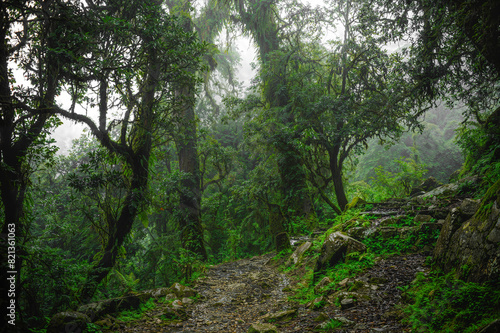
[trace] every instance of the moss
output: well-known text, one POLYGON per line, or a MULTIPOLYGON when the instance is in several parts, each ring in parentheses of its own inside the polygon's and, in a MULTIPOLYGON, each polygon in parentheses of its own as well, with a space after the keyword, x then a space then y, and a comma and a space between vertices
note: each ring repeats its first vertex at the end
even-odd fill
POLYGON ((493 204, 500 194, 500 179, 490 187, 486 193, 482 200, 479 208, 475 215, 475 219, 481 221, 487 220, 488 216, 490 215, 493 204))

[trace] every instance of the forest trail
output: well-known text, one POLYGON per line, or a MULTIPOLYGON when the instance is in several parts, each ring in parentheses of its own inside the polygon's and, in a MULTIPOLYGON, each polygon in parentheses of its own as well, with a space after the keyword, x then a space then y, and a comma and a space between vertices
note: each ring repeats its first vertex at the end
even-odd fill
POLYGON ((338 297, 338 293, 325 297, 325 306, 318 309, 311 309, 302 304, 288 300, 296 277, 279 272, 271 254, 221 264, 211 267, 203 278, 199 279, 195 287, 200 296, 196 303, 186 306, 184 320, 166 323, 159 318, 168 310, 166 304, 160 304, 145 315, 141 321, 121 325, 119 332, 247 332, 252 324, 270 322, 277 327, 278 332, 317 332, 321 322, 327 323, 332 319, 344 321, 344 326, 334 332, 406 332, 410 329, 400 322, 400 314, 394 309, 401 299, 401 288, 411 283, 417 272, 424 270, 423 265, 426 256, 418 253, 391 257, 382 260, 361 275, 350 280, 340 292, 347 298, 358 298, 353 305, 338 307, 333 300, 338 297))

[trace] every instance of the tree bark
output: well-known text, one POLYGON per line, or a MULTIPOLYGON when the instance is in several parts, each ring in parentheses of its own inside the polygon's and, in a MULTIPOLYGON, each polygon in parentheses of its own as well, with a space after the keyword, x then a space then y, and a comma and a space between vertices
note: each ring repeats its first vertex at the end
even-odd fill
POLYGON ((334 188, 337 199, 337 202, 341 210, 344 211, 348 203, 347 197, 345 191, 343 184, 342 173, 342 163, 338 157, 338 149, 330 149, 329 152, 330 171, 331 171, 334 188))
POLYGON ((287 232, 284 227, 284 217, 282 213, 279 205, 273 204, 268 203, 270 231, 274 241, 277 253, 291 249, 290 240, 287 232))
MULTIPOLYGON (((199 256, 204 260, 208 259, 204 241, 204 232, 201 217, 201 185, 199 165, 196 118, 194 110, 195 92, 195 86, 194 77, 188 82, 184 82, 178 89, 176 93, 180 102, 180 109, 179 138, 176 143, 178 152, 179 164, 180 171, 186 173, 188 176, 181 181, 181 188, 179 208, 180 212, 181 241, 183 248, 199 256)), ((192 22, 190 18, 184 17, 184 32, 192 33, 192 22)))

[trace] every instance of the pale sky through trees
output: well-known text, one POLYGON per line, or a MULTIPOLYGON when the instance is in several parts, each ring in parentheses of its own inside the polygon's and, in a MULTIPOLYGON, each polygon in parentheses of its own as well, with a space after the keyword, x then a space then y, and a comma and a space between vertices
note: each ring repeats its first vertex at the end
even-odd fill
MULTIPOLYGON (((257 61, 257 51, 250 37, 240 36, 237 41, 237 47, 241 57, 241 62, 239 67, 236 71, 239 81, 242 82, 245 89, 249 87, 251 81, 255 76, 257 72, 253 69, 251 64, 257 61)), ((56 141, 57 146, 60 148, 58 154, 66 154, 72 146, 72 141, 80 137, 84 132, 86 125, 65 119, 61 119, 64 124, 53 130, 51 135, 56 141)), ((70 100, 69 96, 63 94, 58 102, 62 104, 62 107, 69 108, 70 100)), ((304 2, 309 4, 314 7, 325 3, 323 0, 305 0, 304 2)), ((95 118, 98 117, 96 113, 95 118)))

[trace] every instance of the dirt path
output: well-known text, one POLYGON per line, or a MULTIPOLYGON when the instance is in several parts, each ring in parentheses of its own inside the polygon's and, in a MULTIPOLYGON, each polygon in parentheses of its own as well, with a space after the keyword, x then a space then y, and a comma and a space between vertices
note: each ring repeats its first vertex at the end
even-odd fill
POLYGON ((165 332, 246 332, 250 324, 260 320, 267 314, 281 311, 292 307, 287 301, 287 295, 282 291, 288 284, 288 278, 267 264, 273 255, 265 255, 219 265, 209 270, 205 278, 199 280, 195 288, 200 293, 202 301, 193 305, 192 309, 188 311, 189 319, 165 330, 165 332))
POLYGON ((274 320, 274 324, 281 333, 296 332, 317 332, 320 323, 317 319, 321 316, 324 323, 336 318, 347 319, 347 325, 335 332, 405 332, 410 330, 400 322, 398 311, 394 311, 394 306, 400 302, 401 296, 400 288, 410 283, 418 271, 423 271, 424 255, 416 254, 392 257, 381 261, 363 274, 347 282, 340 292, 344 298, 357 298, 356 302, 348 307, 339 307, 333 304, 340 293, 325 296, 327 306, 316 310, 310 309, 303 305, 288 301, 287 292, 292 277, 288 277, 269 264, 272 254, 221 264, 210 268, 205 277, 199 280, 195 288, 200 294, 199 300, 185 309, 186 317, 184 321, 167 323, 160 319, 166 310, 166 305, 162 304, 145 315, 141 321, 121 326, 119 332, 247 332, 252 323, 269 322, 269 316, 287 310, 295 310, 295 317, 288 321, 274 320))

